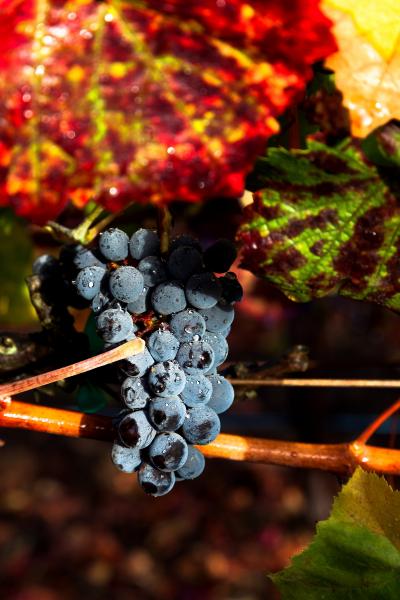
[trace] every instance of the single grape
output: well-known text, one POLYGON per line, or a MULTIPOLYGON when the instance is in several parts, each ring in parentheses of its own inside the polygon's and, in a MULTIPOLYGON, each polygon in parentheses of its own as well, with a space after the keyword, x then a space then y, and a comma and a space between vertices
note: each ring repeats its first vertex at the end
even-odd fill
POLYGON ((229 349, 228 344, 225 338, 221 333, 217 333, 206 331, 202 339, 211 346, 214 352, 214 360, 211 368, 216 368, 222 364, 226 359, 228 355, 229 349))
POLYGON ((147 256, 158 254, 160 249, 160 243, 158 235, 152 230, 142 228, 138 230, 131 236, 129 244, 130 255, 136 260, 140 260, 147 256))
POLYGON ((175 476, 173 472, 164 472, 144 462, 138 472, 138 481, 143 490, 147 493, 155 497, 162 496, 171 491, 175 483, 175 476))
POLYGON ((81 245, 77 245, 72 259, 73 263, 76 268, 81 269, 88 267, 98 266, 106 269, 106 264, 102 261, 96 256, 95 252, 81 245))
POLYGON ((172 240, 169 248, 171 252, 181 246, 189 246, 193 247, 202 252, 201 245, 198 240, 191 236, 187 234, 182 234, 172 240))
POLYGON ((129 237, 125 232, 117 228, 110 228, 100 234, 98 245, 99 245, 99 249, 105 258, 110 261, 121 261, 127 258, 128 252, 129 237))
POLYGON ((111 300, 111 298, 106 294, 105 294, 101 291, 99 291, 93 299, 91 303, 91 307, 94 314, 98 314, 104 310, 110 304, 111 300))
POLYGON ((168 398, 157 397, 151 400, 149 404, 149 416, 155 428, 159 431, 175 431, 181 427, 185 419, 186 413, 186 406, 178 396, 166 397, 168 398))
POLYGON ((212 391, 212 385, 208 378, 201 374, 196 375, 186 375, 186 383, 181 395, 182 399, 187 406, 192 407, 201 404, 207 404, 211 397, 212 391))
POLYGON ((43 278, 48 278, 53 276, 57 274, 60 268, 60 264, 58 260, 53 256, 48 254, 44 254, 35 259, 32 265, 32 273, 39 276, 43 278))
POLYGON ((174 314, 173 314, 170 320, 170 325, 173 335, 181 342, 188 342, 193 340, 194 336, 198 336, 198 340, 205 332, 206 327, 204 318, 199 313, 192 309, 187 309, 174 314))
POLYGON ((173 334, 169 330, 163 329, 158 329, 150 335, 147 341, 147 346, 150 353, 156 362, 161 362, 175 359, 179 346, 179 342, 173 334))
POLYGON ((234 390, 232 385, 227 379, 220 375, 216 374, 207 377, 212 385, 212 393, 208 405, 211 408, 218 414, 222 413, 229 409, 233 402, 234 398, 234 390))
POLYGON ((218 304, 211 308, 207 309, 203 309, 199 311, 204 318, 206 322, 206 326, 207 330, 215 333, 221 332, 231 325, 233 321, 234 317, 234 311, 233 307, 228 305, 224 307, 218 304))
POLYGON ((229 270, 237 255, 236 249, 234 245, 230 240, 222 239, 217 241, 204 252, 204 262, 207 270, 219 273, 224 273, 229 270))
POLYGON ((188 302, 196 308, 201 309, 211 308, 216 305, 221 295, 221 287, 219 281, 213 273, 197 273, 191 276, 186 285, 185 291, 188 302))
POLYGON ((201 475, 204 470, 205 466, 205 460, 204 456, 198 449, 191 445, 188 445, 188 456, 186 461, 184 465, 178 469, 176 474, 177 478, 182 479, 191 480, 196 478, 201 475))
POLYGON ((227 338, 229 335, 231 331, 231 326, 225 328, 220 332, 223 337, 227 338))
POLYGON ((111 457, 112 461, 116 467, 120 470, 125 473, 132 473, 137 470, 140 466, 142 461, 141 458, 140 449, 136 448, 127 448, 121 445, 117 442, 114 442, 111 453, 111 457))
POLYGON ((137 410, 124 416, 118 425, 117 430, 119 441, 123 446, 130 448, 137 448, 141 449, 150 445, 156 436, 156 431, 150 423, 145 412, 141 410, 137 410))
POLYGON ((143 382, 140 378, 136 377, 127 377, 123 382, 121 386, 121 396, 126 406, 132 410, 135 410, 143 408, 146 406, 149 399, 149 395, 143 384, 143 382))
POLYGON ((219 278, 219 282, 222 289, 221 304, 233 304, 241 300, 243 296, 243 289, 237 278, 236 274, 232 272, 227 272, 224 276, 219 278))
POLYGON ((210 345, 200 339, 199 341, 185 342, 181 344, 177 353, 176 359, 186 373, 193 375, 207 371, 212 366, 214 359, 214 353, 210 345))
POLYGON ((127 338, 132 333, 133 329, 132 319, 129 313, 121 309, 107 309, 100 314, 97 318, 96 324, 98 333, 103 340, 110 343, 114 343, 121 342, 127 338))
POLYGON ((87 300, 91 300, 97 295, 100 290, 101 283, 106 273, 105 269, 101 267, 95 266, 93 267, 86 267, 79 272, 76 278, 75 284, 77 291, 81 296, 87 300))
POLYGON ((176 361, 164 361, 157 363, 151 367, 148 377, 149 385, 154 394, 164 397, 179 395, 182 391, 186 382, 186 378, 185 374, 176 361))
POLYGON ((216 438, 220 431, 220 421, 218 415, 207 405, 198 405, 188 410, 186 419, 182 427, 182 434, 189 443, 194 444, 205 445, 211 442, 216 438))
POLYGON ((179 246, 177 249, 173 250, 169 256, 167 263, 169 272, 174 279, 186 281, 191 275, 202 270, 203 261, 201 253, 195 248, 191 246, 179 246))
POLYGON ((133 355, 126 358, 123 364, 124 366, 124 370, 129 376, 136 377, 142 377, 150 367, 154 364, 154 360, 151 355, 145 347, 143 352, 139 354, 133 355))
POLYGON ((122 266, 112 272, 110 276, 109 285, 110 290, 114 297, 121 302, 128 303, 134 302, 139 297, 143 290, 144 286, 143 276, 136 268, 129 266, 122 266))
POLYGON ((166 268, 164 264, 160 258, 156 256, 147 256, 140 261, 138 265, 138 270, 142 273, 144 280, 145 285, 149 287, 155 286, 167 280, 167 273, 166 268))
POLYGON ((127 305, 127 309, 131 314, 139 315, 145 313, 149 308, 149 295, 150 289, 145 285, 139 297, 135 301, 131 302, 127 305))
POLYGON ((183 286, 177 282, 172 281, 159 284, 154 290, 152 294, 151 300, 154 310, 161 315, 168 315, 183 310, 186 306, 186 300, 183 286))
POLYGON ((164 432, 157 435, 150 446, 148 451, 151 462, 154 466, 162 471, 175 471, 184 465, 188 456, 188 449, 186 441, 182 437, 182 436, 174 432, 164 432))

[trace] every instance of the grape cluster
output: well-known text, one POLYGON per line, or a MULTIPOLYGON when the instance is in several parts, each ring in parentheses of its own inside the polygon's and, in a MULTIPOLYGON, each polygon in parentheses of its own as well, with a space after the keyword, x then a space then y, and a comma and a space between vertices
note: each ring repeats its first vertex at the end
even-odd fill
POLYGON ((233 402, 234 394, 231 384, 216 371, 228 355, 227 337, 234 317, 234 303, 242 298, 242 289, 234 273, 227 272, 236 256, 234 245, 225 240, 218 241, 203 253, 198 241, 186 235, 173 240, 166 256, 161 254, 159 236, 149 229, 139 229, 130 237, 120 229, 110 228, 100 235, 97 250, 83 249, 79 252, 80 269, 75 280, 76 288, 81 297, 89 301, 96 316, 97 330, 107 349, 139 335, 147 342, 142 354, 129 357, 120 365, 121 379, 121 398, 125 406, 117 425, 118 438, 112 447, 112 460, 119 469, 130 474, 137 470, 139 483, 146 492, 157 497, 169 492, 177 480, 194 479, 202 473, 205 463, 203 455, 195 446, 211 443, 220 432, 219 414, 227 410, 233 402))

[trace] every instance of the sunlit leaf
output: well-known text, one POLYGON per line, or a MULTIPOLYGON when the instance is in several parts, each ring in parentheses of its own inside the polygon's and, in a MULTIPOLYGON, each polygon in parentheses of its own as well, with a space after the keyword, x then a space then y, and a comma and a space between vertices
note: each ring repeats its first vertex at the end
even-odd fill
POLYGON ((362 137, 368 134, 371 130, 393 118, 400 118, 399 96, 400 92, 400 9, 398 0, 352 0, 323 0, 322 7, 326 15, 330 17, 334 23, 333 31, 339 48, 338 52, 331 56, 326 63, 335 73, 336 86, 344 93, 344 103, 350 112, 353 134, 362 137))
POLYGON ((319 9, 317 0, 288 0, 278 3, 273 0, 205 0, 201 2, 140 0, 97 2, 93 0, 66 1, 0 0, 0 56, 4 62, 0 75, 0 203, 13 205, 18 213, 40 222, 57 215, 70 199, 82 207, 91 197, 113 211, 131 201, 160 203, 176 199, 197 201, 219 195, 234 196, 242 193, 244 176, 249 170, 256 155, 262 151, 268 136, 277 131, 276 117, 301 93, 311 74, 310 65, 335 49, 328 22, 319 9))
POLYGON ((400 581, 400 493, 392 490, 383 478, 371 473, 358 469, 336 499, 329 519, 318 524, 315 539, 306 550, 292 560, 292 565, 272 577, 282 593, 282 600, 355 600, 395 600, 399 597, 400 581))
POLYGON ((336 292, 355 299, 377 302, 395 310, 400 310, 400 208, 397 177, 392 181, 388 178, 382 179, 376 168, 366 163, 359 149, 346 142, 336 149, 313 143, 309 150, 289 152, 283 149, 271 148, 266 158, 261 160, 257 169, 260 190, 255 193, 254 202, 245 209, 245 219, 238 236, 242 246, 242 266, 265 278, 277 286, 292 300, 304 302, 336 292))

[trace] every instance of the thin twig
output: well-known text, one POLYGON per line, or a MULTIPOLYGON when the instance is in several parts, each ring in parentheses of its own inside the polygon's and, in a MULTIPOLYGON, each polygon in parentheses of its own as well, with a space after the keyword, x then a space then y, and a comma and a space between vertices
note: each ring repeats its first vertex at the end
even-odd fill
POLYGON ((64 367, 31 377, 13 382, 0 385, 0 397, 7 397, 34 389, 73 376, 95 369, 143 352, 146 343, 141 338, 136 338, 106 352, 84 360, 64 367))
POLYGON ((233 386, 243 386, 256 387, 260 386, 283 387, 308 387, 355 388, 400 388, 400 380, 378 380, 356 379, 306 379, 284 378, 247 379, 241 379, 233 378, 229 380, 233 386))
MULTIPOLYGON (((310 468, 330 471, 345 475, 351 474, 357 466, 380 473, 400 475, 400 450, 368 446, 358 441, 340 444, 312 444, 244 437, 234 435, 220 434, 212 444, 198 447, 206 457, 221 458, 238 461, 246 461, 295 467, 310 468)), ((52 408, 3 399, 1 403, 3 409, 0 413, 0 427, 25 429, 72 437, 87 438, 110 441, 114 439, 115 433, 112 418, 52 408)))
POLYGON ((380 428, 383 423, 391 417, 394 413, 400 409, 400 399, 399 399, 387 409, 380 414, 357 438, 357 442, 360 443, 366 444, 375 432, 380 428))

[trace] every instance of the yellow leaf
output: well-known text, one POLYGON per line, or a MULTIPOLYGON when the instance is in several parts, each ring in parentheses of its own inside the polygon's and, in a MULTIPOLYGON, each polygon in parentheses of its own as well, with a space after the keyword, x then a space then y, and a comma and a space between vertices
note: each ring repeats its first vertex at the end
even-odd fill
POLYGON ((363 137, 378 126, 394 118, 400 119, 400 0, 324 0, 322 4, 323 11, 334 23, 333 31, 339 50, 328 59, 326 63, 335 73, 336 86, 343 92, 344 102, 350 113, 353 135, 363 137))

